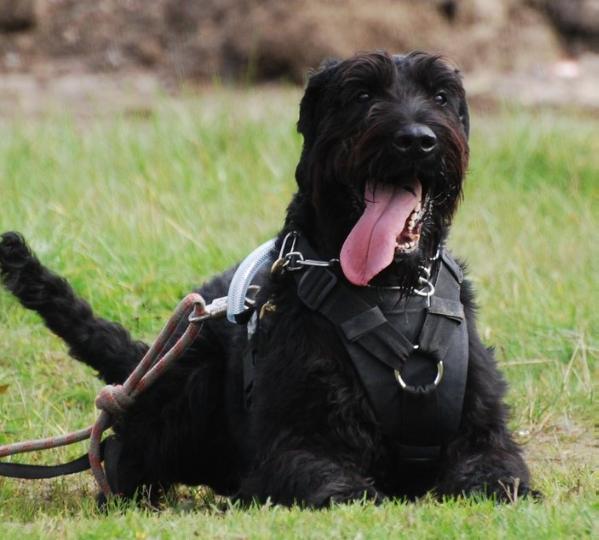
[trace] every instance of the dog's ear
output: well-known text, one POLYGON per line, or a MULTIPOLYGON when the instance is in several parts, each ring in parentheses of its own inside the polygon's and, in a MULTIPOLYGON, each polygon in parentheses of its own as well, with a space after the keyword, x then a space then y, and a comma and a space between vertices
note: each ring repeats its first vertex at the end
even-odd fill
POLYGON ((304 146, 310 146, 316 135, 318 120, 318 110, 324 88, 331 79, 335 71, 335 67, 341 62, 336 59, 326 59, 321 64, 319 68, 314 72, 310 74, 304 95, 300 103, 300 110, 297 128, 304 138, 304 146))
POLYGON ((464 94, 460 101, 458 113, 461 122, 467 138, 469 137, 470 125, 469 112, 465 94, 464 94))
POLYGON ((455 74, 459 77, 460 81, 461 90, 460 101, 458 109, 459 118, 467 138, 469 137, 470 124, 469 111, 466 98, 465 91, 463 88, 462 79, 462 75, 459 69, 455 69, 455 74))

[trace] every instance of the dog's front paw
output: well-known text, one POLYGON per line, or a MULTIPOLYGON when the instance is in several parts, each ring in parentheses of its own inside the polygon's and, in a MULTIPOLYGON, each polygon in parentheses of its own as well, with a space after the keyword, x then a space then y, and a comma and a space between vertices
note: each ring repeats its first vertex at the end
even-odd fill
POLYGON ((33 256, 22 235, 16 232, 6 232, 0 236, 0 272, 4 281, 10 276, 19 271, 33 256))
POLYGON ((481 495, 492 499, 500 503, 515 503, 523 499, 541 500, 543 497, 540 491, 532 489, 529 485, 520 482, 520 478, 510 478, 508 479, 501 479, 478 486, 471 486, 466 490, 462 491, 464 495, 481 495))
POLYGON ((526 484, 520 482, 518 478, 505 480, 497 480, 497 486, 490 494, 495 497, 501 502, 505 502, 514 503, 521 499, 530 499, 538 501, 542 500, 543 496, 541 492, 533 489, 526 484))
POLYGON ((341 504, 355 502, 367 502, 376 505, 382 504, 387 498, 386 496, 371 486, 364 488, 360 488, 343 493, 339 493, 331 496, 322 506, 327 506, 331 504, 341 504))
POLYGON ((514 503, 522 499, 542 500, 543 496, 541 492, 533 489, 525 482, 516 477, 503 477, 492 480, 487 477, 486 479, 476 478, 472 476, 468 478, 453 479, 453 481, 446 481, 435 489, 435 493, 441 498, 450 497, 486 497, 494 500, 500 503, 514 503))

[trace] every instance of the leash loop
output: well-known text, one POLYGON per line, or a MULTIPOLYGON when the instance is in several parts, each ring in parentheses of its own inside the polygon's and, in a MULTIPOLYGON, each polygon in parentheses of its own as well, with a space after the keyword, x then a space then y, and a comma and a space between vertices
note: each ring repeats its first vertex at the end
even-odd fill
POLYGON ((113 416, 121 415, 134 401, 126 391, 123 385, 107 385, 101 389, 96 398, 95 403, 96 408, 102 411, 105 411, 113 416))

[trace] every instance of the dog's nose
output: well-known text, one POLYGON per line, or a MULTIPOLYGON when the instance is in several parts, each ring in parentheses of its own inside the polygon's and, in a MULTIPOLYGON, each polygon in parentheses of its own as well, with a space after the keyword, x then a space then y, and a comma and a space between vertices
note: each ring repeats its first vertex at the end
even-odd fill
POLYGON ((395 146, 401 153, 408 154, 414 158, 423 158, 430 154, 437 146, 437 138, 434 132, 428 127, 422 124, 410 124, 395 132, 395 146))

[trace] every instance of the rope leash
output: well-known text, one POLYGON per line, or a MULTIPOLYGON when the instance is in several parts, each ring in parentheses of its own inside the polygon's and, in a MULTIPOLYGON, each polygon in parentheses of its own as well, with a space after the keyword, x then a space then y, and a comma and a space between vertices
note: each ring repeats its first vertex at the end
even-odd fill
POLYGON ((133 371, 122 385, 106 385, 96 397, 95 405, 101 412, 92 426, 60 436, 31 440, 0 446, 0 458, 22 453, 59 447, 90 439, 90 444, 88 453, 91 470, 104 495, 108 498, 112 493, 102 463, 101 441, 103 433, 113 425, 115 418, 123 413, 134 402, 135 398, 155 382, 182 354, 198 335, 206 319, 224 315, 226 310, 226 299, 218 298, 207 306, 202 296, 196 293, 191 293, 182 300, 150 348, 133 371), (181 324, 187 324, 185 331, 169 350, 163 353, 169 341, 181 324))

